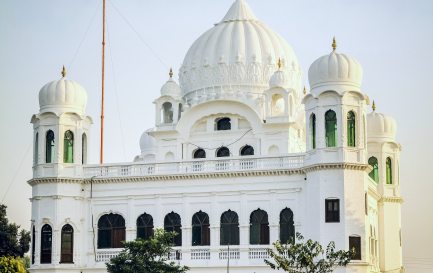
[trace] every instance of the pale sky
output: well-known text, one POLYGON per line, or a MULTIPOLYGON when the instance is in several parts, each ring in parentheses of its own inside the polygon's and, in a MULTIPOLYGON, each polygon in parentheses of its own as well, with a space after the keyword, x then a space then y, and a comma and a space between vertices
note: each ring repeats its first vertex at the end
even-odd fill
MULTIPOLYGON (((354 1, 334 0, 247 0, 258 18, 284 37, 292 46, 303 69, 304 79, 308 89, 307 73, 310 64, 319 57, 330 52, 332 36, 336 35, 339 51, 355 57, 362 65, 364 70, 363 91, 376 101, 377 111, 391 115, 397 120, 398 128, 397 138, 403 148, 401 155, 401 189, 405 201, 402 212, 403 250, 409 273, 433 272, 433 181, 431 173, 433 169, 433 146, 429 145, 433 137, 433 69, 433 1, 375 0, 354 1)), ((30 121, 32 114, 38 113, 38 92, 45 83, 60 78, 61 65, 65 65, 68 71, 67 77, 76 81, 86 88, 89 97, 87 112, 95 121, 90 138, 90 162, 97 163, 98 157, 99 111, 101 46, 101 0, 0 0, 0 200, 7 204, 10 219, 29 229, 31 188, 26 182, 32 177, 32 128, 30 121)), ((143 131, 153 126, 155 113, 152 101, 159 96, 160 87, 167 79, 170 65, 177 72, 190 45, 205 31, 225 15, 233 0, 128 0, 107 0, 108 30, 106 76, 106 162, 131 161, 139 152, 139 137, 143 131)))

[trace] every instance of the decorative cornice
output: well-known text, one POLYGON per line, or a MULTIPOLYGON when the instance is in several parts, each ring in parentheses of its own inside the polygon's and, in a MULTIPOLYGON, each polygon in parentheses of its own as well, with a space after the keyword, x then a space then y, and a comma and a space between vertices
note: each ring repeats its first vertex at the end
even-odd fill
POLYGON ((404 201, 402 197, 383 196, 378 202, 381 204, 386 203, 398 203, 402 204, 404 201))
MULTIPOLYGON (((182 180, 202 179, 223 178, 245 177, 268 176, 278 176, 301 175, 306 173, 320 170, 335 169, 341 169, 365 171, 370 165, 353 163, 325 163, 323 164, 315 164, 299 168, 275 170, 250 170, 226 172, 204 173, 176 174, 155 175, 139 176, 109 177, 95 177, 92 181, 97 184, 114 183, 140 182, 155 181, 182 180)), ((34 178, 28 181, 29 185, 34 186, 40 184, 56 183, 83 184, 90 184, 91 178, 34 178)))
POLYGON ((322 170, 327 169, 341 169, 354 170, 365 171, 368 167, 370 165, 365 164, 349 163, 324 163, 320 164, 315 164, 308 166, 304 167, 303 170, 306 173, 314 171, 322 170))

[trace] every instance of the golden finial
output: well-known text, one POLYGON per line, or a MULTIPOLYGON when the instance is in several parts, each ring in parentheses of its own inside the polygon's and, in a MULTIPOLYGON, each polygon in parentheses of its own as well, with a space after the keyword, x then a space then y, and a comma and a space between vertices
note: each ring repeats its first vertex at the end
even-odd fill
POLYGON ((306 95, 307 91, 305 86, 304 85, 303 94, 306 95))
POLYGON ((170 68, 169 75, 170 78, 174 77, 173 76, 173 72, 172 68, 170 68))
POLYGON ((277 67, 278 65, 278 70, 281 70, 282 66, 282 62, 280 57, 278 60, 277 67))
POLYGON ((334 35, 332 45, 333 51, 335 51, 337 47, 337 45, 336 40, 334 35))
POLYGON ((372 110, 375 111, 376 109, 376 105, 374 99, 372 105, 372 110))
POLYGON ((64 65, 63 65, 61 73, 63 79, 64 77, 65 79, 66 74, 66 70, 64 65))

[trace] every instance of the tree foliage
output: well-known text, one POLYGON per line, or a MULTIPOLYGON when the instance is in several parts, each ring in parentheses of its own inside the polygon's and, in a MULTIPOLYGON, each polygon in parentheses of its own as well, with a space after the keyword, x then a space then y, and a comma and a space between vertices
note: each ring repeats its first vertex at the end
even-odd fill
POLYGON ((178 265, 174 262, 168 262, 168 257, 172 249, 172 241, 176 233, 172 232, 168 233, 160 229, 156 229, 154 235, 147 240, 139 239, 132 241, 125 242, 123 251, 117 256, 111 259, 110 262, 106 263, 107 269, 109 273, 182 273, 188 271, 187 267, 178 265))
POLYGON ((29 232, 23 229, 19 230, 20 226, 13 223, 9 223, 6 213, 6 206, 0 203, 0 257, 6 256, 19 257, 23 257, 25 253, 29 250, 31 237, 29 232))
POLYGON ((289 241, 288 244, 282 244, 278 241, 274 243, 275 250, 271 249, 268 250, 270 257, 273 261, 265 260, 265 263, 269 265, 272 269, 280 270, 280 269, 290 273, 329 273, 334 271, 337 266, 345 266, 350 262, 354 252, 341 250, 335 251, 335 242, 330 242, 325 250, 318 242, 310 239, 304 242, 304 238, 300 233, 296 233, 296 241, 294 240, 289 241))
POLYGON ((21 258, 2 256, 4 257, 0 257, 0 273, 25 273, 27 272, 21 258))

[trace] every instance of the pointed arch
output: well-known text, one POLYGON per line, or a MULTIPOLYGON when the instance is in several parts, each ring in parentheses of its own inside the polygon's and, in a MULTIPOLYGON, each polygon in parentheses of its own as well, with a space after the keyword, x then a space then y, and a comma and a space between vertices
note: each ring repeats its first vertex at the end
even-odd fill
POLYGON ((356 145, 355 134, 356 136, 356 117, 354 112, 353 111, 349 111, 347 115, 347 146, 350 147, 355 147, 356 145))
POLYGON ((192 218, 192 246, 206 246, 210 245, 210 230, 209 217, 207 213, 203 212, 200 209, 200 211, 194 214, 192 218))
POLYGON ((146 240, 153 236, 154 232, 154 227, 153 218, 150 214, 144 213, 138 217, 136 222, 137 230, 137 238, 145 239, 146 240))
POLYGON ((228 117, 223 117, 221 118, 217 118, 215 121, 215 129, 216 131, 227 130, 231 130, 231 119, 228 117))
POLYGON ((269 243, 269 228, 268 215, 266 211, 262 210, 259 208, 251 213, 250 218, 250 244, 253 245, 268 245, 269 243))
POLYGON ((378 169, 379 171, 378 165, 378 161, 376 157, 373 156, 368 159, 368 164, 373 168, 371 172, 369 174, 370 178, 374 180, 377 184, 379 182, 379 178, 378 169))
POLYGON ((45 153, 45 158, 46 163, 53 163, 55 158, 55 136, 53 131, 52 130, 48 130, 46 134, 45 153))
POLYGON ((87 164, 87 137, 86 133, 83 133, 82 136, 82 164, 87 164))
POLYGON ((73 163, 74 161, 73 157, 74 147, 74 134, 72 133, 73 132, 69 130, 65 132, 64 137, 63 157, 63 162, 66 163, 73 163))
POLYGON ((173 123, 173 106, 171 102, 166 102, 162 104, 161 113, 161 119, 162 117, 161 123, 165 124, 169 124, 173 123))
POLYGON ((49 224, 45 224, 41 229, 41 242, 40 263, 42 264, 50 264, 52 260, 52 228, 49 224))
POLYGON ((195 150, 193 154, 193 158, 196 159, 202 158, 206 158, 206 151, 203 149, 199 148, 195 150))
POLYGON ((168 214, 167 214, 164 219, 164 230, 168 232, 176 232, 176 236, 174 237, 172 242, 174 247, 175 246, 182 246, 182 232, 181 228, 182 228, 181 222, 181 218, 178 213, 172 212, 168 214))
POLYGON ((220 245, 239 245, 239 218, 237 213, 233 211, 229 210, 222 213, 220 220, 220 245))
POLYGON ((390 157, 387 157, 386 160, 386 184, 393 184, 392 169, 392 161, 390 157))
POLYGON ((295 239, 295 230, 293 217, 294 217, 292 210, 289 208, 284 208, 280 213, 280 239, 281 243, 285 244, 295 239))
POLYGON ((62 227, 61 234, 61 252, 60 263, 73 263, 73 258, 74 238, 74 231, 72 226, 68 224, 67 224, 62 227))
POLYGON ((230 150, 226 147, 223 147, 219 148, 216 152, 216 156, 219 157, 229 157, 230 155, 230 150))
POLYGON ((337 143, 337 118, 336 113, 332 110, 328 110, 325 114, 325 135, 326 147, 336 147, 337 143))
POLYGON ((98 223, 98 239, 97 241, 98 249, 111 248, 119 248, 123 247, 123 243, 125 240, 125 219, 121 215, 117 214, 109 213, 111 214, 105 214, 99 218, 98 223))
POLYGON ((312 149, 316 149, 316 116, 313 112, 310 116, 310 129, 309 127, 310 131, 310 144, 312 149))

